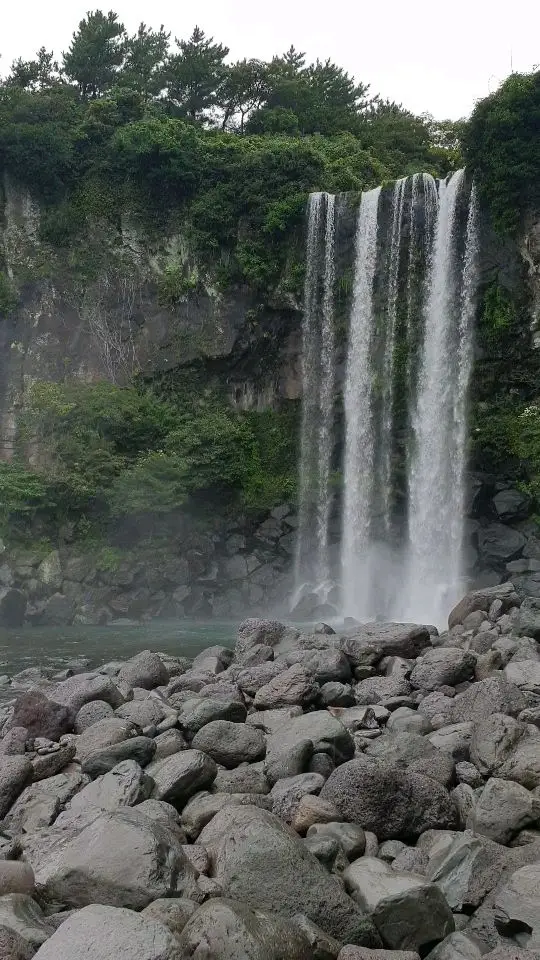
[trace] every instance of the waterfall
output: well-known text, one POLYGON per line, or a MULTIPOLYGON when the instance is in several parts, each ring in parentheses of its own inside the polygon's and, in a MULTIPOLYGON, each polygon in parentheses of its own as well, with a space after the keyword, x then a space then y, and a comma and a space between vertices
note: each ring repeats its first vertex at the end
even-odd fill
POLYGON ((466 454, 466 399, 472 361, 472 334, 477 244, 477 221, 475 196, 471 197, 463 258, 459 256, 458 206, 465 186, 464 171, 458 171, 447 183, 442 181, 439 186, 439 207, 431 262, 417 403, 413 421, 415 451, 409 469, 409 527, 408 582, 406 602, 407 617, 441 625, 460 588, 463 512, 463 477, 466 454))
POLYGON ((341 572, 344 608, 348 614, 365 618, 367 614, 370 588, 368 548, 369 544, 373 481, 374 441, 372 411, 372 395, 371 346, 374 316, 373 301, 373 286, 377 256, 377 239, 378 207, 381 190, 378 188, 362 194, 355 245, 355 270, 344 397, 346 421, 341 572))
POLYGON ((331 504, 330 477, 334 439, 333 424, 335 369, 334 288, 335 196, 324 193, 310 194, 307 216, 306 270, 304 294, 304 312, 302 334, 302 371, 303 395, 299 487, 299 519, 296 558, 296 581, 297 595, 306 581, 314 588, 328 580, 330 573, 328 550, 328 532, 331 504))
POLYGON ((394 375, 396 326, 398 299, 398 284, 400 260, 403 210, 405 193, 406 177, 396 181, 393 192, 389 265, 387 283, 385 345, 382 375, 382 411, 380 441, 380 472, 382 532, 386 539, 390 539, 392 524, 392 470, 394 395, 395 380, 394 375))

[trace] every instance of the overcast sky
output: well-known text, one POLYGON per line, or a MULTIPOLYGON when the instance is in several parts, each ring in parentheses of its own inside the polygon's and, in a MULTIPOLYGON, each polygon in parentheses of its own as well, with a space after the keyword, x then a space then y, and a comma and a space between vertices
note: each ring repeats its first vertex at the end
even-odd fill
POLYGON ((440 119, 466 116, 476 101, 491 92, 512 71, 528 71, 540 62, 540 0, 454 0, 437 4, 430 0, 337 0, 325 4, 317 0, 203 0, 190 4, 169 0, 122 0, 101 4, 85 0, 16 0, 3 8, 0 35, 1 67, 4 73, 16 56, 31 57, 42 44, 60 54, 67 46, 77 24, 88 8, 115 9, 131 32, 141 20, 157 28, 162 22, 175 36, 187 37, 195 23, 230 48, 232 58, 255 57, 266 59, 294 44, 312 59, 329 57, 359 79, 371 85, 371 91, 402 103, 415 113, 428 112, 440 119))

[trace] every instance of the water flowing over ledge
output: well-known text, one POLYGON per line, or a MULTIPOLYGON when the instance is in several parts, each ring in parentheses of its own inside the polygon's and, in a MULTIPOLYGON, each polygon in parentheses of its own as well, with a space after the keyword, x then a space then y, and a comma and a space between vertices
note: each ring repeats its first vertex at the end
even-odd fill
POLYGON ((473 356, 473 330, 478 250, 478 221, 475 191, 462 169, 445 181, 436 182, 428 173, 397 180, 391 192, 378 188, 362 194, 357 218, 352 290, 342 390, 345 423, 342 443, 335 413, 340 391, 336 370, 340 360, 336 346, 334 288, 339 280, 335 262, 335 238, 339 223, 339 204, 326 194, 312 194, 308 205, 307 260, 303 338, 303 411, 299 525, 296 572, 296 599, 309 587, 324 603, 330 599, 341 614, 359 619, 386 618, 426 619, 440 625, 463 585, 462 555, 464 484, 467 436, 467 396, 473 356), (339 449, 343 479, 341 498, 341 533, 337 556, 328 533, 332 509, 332 458, 339 449))

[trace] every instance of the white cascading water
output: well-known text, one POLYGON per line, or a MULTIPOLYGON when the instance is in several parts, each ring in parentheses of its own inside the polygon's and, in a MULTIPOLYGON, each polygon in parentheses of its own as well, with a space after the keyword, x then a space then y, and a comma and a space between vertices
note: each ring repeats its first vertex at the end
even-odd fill
POLYGON ((362 194, 355 245, 355 271, 344 398, 346 421, 341 569, 343 598, 343 608, 348 615, 364 618, 368 615, 370 586, 369 563, 369 548, 373 478, 374 444, 372 415, 371 348, 373 325, 373 286, 377 256, 377 230, 380 187, 362 194))
POLYGON ((382 410, 380 444, 380 475, 379 480, 381 493, 382 525, 384 535, 389 539, 391 532, 392 491, 392 431, 395 381, 394 374, 396 328, 398 298, 398 288, 403 210, 407 177, 396 181, 393 192, 392 203, 392 222, 387 283, 386 312, 386 326, 382 380, 382 410))
POLYGON ((472 361, 472 335, 477 237, 476 202, 471 202, 467 232, 464 265, 461 274, 456 239, 457 204, 464 186, 464 171, 458 171, 450 180, 439 184, 439 207, 430 272, 417 408, 413 421, 415 450, 409 468, 409 523, 408 584, 403 602, 408 619, 443 625, 448 611, 460 592, 463 515, 463 477, 466 454, 466 399, 472 361))
POLYGON ((299 491, 299 519, 296 558, 296 591, 293 604, 300 598, 305 589, 315 590, 329 578, 328 531, 331 503, 330 477, 333 443, 333 400, 335 377, 334 278, 335 196, 323 193, 310 194, 307 216, 306 272, 304 294, 302 369, 303 394, 299 491))

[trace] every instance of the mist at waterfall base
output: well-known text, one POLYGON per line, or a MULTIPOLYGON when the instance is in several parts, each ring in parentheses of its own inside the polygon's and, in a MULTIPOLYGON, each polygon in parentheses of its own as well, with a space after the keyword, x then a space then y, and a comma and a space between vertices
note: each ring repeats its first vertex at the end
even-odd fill
POLYGON ((362 194, 356 222, 352 290, 345 348, 337 346, 336 285, 341 281, 336 266, 336 239, 346 198, 320 193, 311 195, 308 203, 305 296, 303 331, 303 401, 298 532, 293 606, 298 612, 309 596, 316 615, 427 622, 444 628, 449 610, 465 590, 463 563, 464 492, 467 440, 467 397, 473 357, 473 330, 478 249, 478 215, 474 188, 463 170, 438 183, 427 173, 398 180, 390 190, 378 188, 362 194), (341 384, 335 371, 344 370, 341 384))

